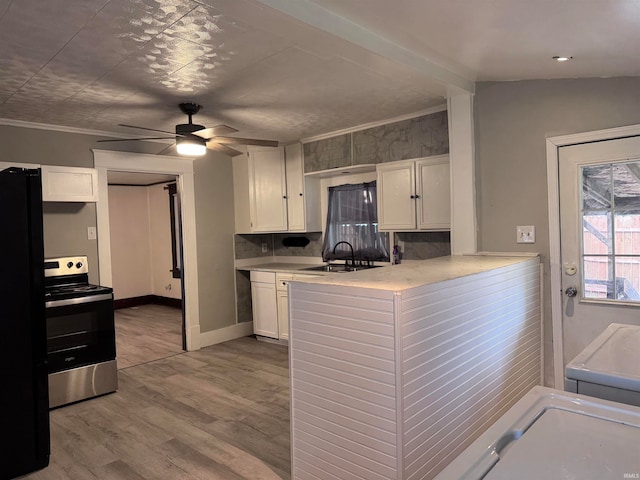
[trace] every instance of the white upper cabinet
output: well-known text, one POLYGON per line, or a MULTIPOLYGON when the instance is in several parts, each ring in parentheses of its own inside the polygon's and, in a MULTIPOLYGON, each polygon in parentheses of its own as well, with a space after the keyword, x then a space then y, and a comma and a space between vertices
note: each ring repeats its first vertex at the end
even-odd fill
POLYGON ((89 168, 41 165, 42 179, 43 201, 62 202, 96 202, 98 199, 98 188, 97 173, 95 169, 89 168))
POLYGON ((378 216, 379 230, 408 230, 416 228, 415 173, 415 161, 400 161, 377 165, 378 216))
POLYGON ((305 190, 303 170, 302 148, 300 144, 293 144, 285 147, 286 183, 287 196, 288 228, 289 231, 306 231, 305 210, 305 190))
POLYGON ((450 168, 448 154, 419 159, 378 164, 377 169, 378 209, 379 230, 385 231, 429 230, 433 231, 450 229, 450 168))
POLYGON ((449 155, 441 155, 427 158, 416 161, 417 211, 417 227, 421 230, 449 230, 451 225, 450 175, 449 155))
POLYGON ((288 223, 288 231, 295 232, 321 231, 320 201, 320 178, 305 177, 302 147, 300 143, 288 145, 285 149, 288 223))
POLYGON ((303 173, 303 158, 300 144, 293 144, 286 147, 270 148, 257 148, 249 147, 247 156, 238 156, 233 158, 236 233, 279 232, 296 232, 319 231, 321 227, 319 192, 319 178, 306 178, 303 173))
POLYGON ((251 231, 256 232, 263 232, 286 231, 288 226, 287 219, 287 199, 284 148, 249 148, 248 152, 249 160, 249 185, 251 220, 251 231))

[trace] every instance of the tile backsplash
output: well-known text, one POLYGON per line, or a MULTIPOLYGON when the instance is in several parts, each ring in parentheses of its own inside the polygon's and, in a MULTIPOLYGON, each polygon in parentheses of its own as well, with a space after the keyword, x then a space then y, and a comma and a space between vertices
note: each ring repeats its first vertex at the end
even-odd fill
POLYGON ((397 239, 404 242, 401 258, 407 260, 423 260, 452 254, 451 253, 450 232, 400 232, 396 234, 397 239))
MULTIPOLYGON (((317 232, 296 234, 292 233, 258 234, 235 234, 235 249, 236 259, 241 259, 276 256, 291 256, 322 257, 322 232, 317 232), (310 243, 304 247, 283 247, 283 239, 288 237, 306 237, 310 243), (262 253, 262 243, 267 243, 267 253, 262 253)), ((450 232, 401 232, 396 234, 397 239, 405 243, 402 252, 402 259, 413 260, 421 260, 443 256, 451 254, 450 232)))
POLYGON ((298 234, 292 233, 258 234, 237 234, 234 236, 235 246, 235 253, 236 259, 242 259, 274 256, 297 256, 318 257, 322 256, 322 232, 311 232, 298 234), (288 237, 305 237, 309 240, 309 244, 304 247, 285 247, 283 244, 283 239, 288 237), (267 243, 267 252, 263 254, 262 249, 262 243, 267 243))

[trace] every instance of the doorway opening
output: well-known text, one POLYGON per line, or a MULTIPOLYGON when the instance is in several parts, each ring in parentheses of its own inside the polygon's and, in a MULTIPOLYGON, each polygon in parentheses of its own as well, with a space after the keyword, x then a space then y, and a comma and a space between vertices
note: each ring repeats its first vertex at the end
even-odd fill
POLYGON ((183 304, 180 205, 175 175, 108 170, 107 173, 111 251, 111 267, 116 309, 116 336, 119 368, 125 368, 181 353, 185 350, 183 304))
MULTIPOLYGON (((113 283, 108 176, 110 172, 118 172, 171 175, 170 179, 175 179, 180 202, 178 210, 181 228, 182 245, 180 262, 181 272, 182 310, 183 325, 182 339, 182 348, 189 351, 198 350, 200 346, 199 293, 196 232, 195 223, 195 190, 193 174, 193 158, 188 158, 101 150, 93 149, 94 163, 98 178, 98 201, 96 206, 98 233, 98 250, 100 269, 100 284, 112 287, 113 283)), ((168 204, 168 192, 165 199, 168 204)), ((173 270, 173 265, 167 268, 173 270)))

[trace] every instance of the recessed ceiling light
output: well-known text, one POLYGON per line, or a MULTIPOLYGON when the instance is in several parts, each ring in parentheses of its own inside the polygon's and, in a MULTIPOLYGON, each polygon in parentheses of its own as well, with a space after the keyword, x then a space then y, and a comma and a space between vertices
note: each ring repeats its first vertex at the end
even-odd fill
POLYGON ((553 56, 555 57, 551 57, 558 62, 565 62, 570 60, 574 57, 568 56, 553 56))

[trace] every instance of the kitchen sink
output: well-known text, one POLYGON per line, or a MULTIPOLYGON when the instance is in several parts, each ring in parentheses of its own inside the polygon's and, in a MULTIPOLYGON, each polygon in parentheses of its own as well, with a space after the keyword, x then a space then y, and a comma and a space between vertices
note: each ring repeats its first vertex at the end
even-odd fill
POLYGON ((357 271, 366 270, 373 268, 377 268, 381 265, 370 265, 358 266, 354 267, 343 264, 331 264, 327 265, 322 265, 301 269, 307 271, 320 271, 336 273, 344 273, 357 271))

